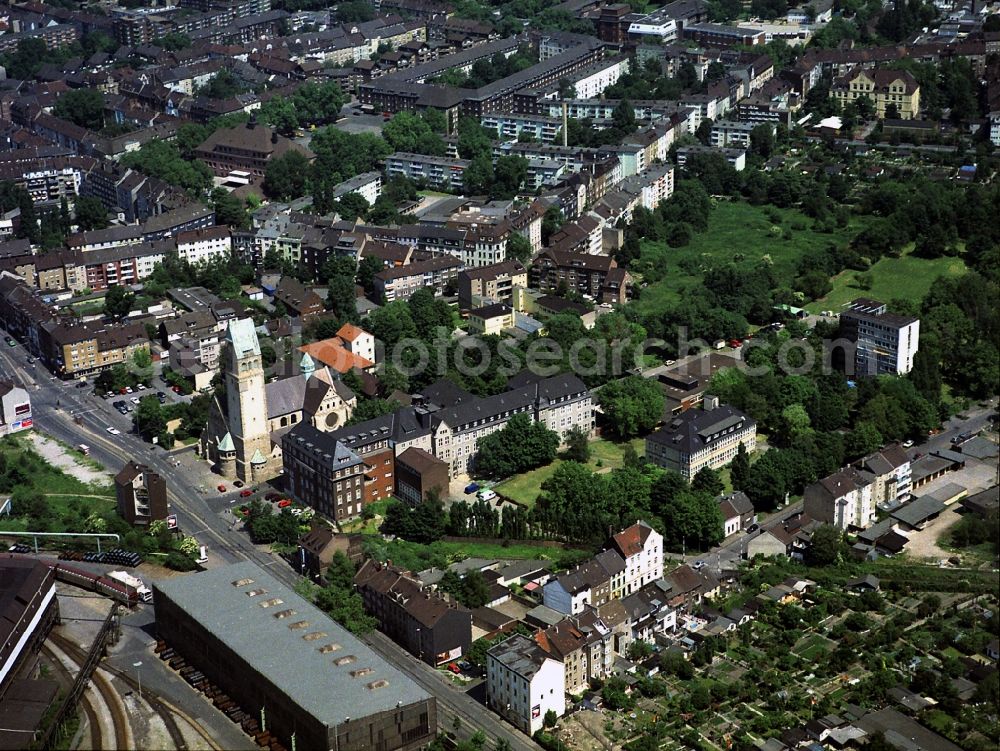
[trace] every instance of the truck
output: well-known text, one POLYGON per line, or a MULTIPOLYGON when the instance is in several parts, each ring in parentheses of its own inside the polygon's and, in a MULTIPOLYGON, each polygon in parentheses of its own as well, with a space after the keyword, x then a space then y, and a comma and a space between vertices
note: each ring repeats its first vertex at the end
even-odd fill
POLYGON ((135 590, 140 599, 144 602, 152 602, 152 591, 144 584, 142 580, 132 575, 125 571, 112 571, 107 574, 108 578, 119 582, 135 590))

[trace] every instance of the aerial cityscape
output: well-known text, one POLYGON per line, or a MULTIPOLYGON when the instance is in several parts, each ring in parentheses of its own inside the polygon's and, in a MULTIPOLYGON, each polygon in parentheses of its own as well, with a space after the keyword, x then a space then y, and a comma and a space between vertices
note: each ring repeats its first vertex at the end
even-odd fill
POLYGON ((278 751, 998 751, 1000 734, 1000 0, 9 0, 0 6, 0 572, 0 750, 278 751))

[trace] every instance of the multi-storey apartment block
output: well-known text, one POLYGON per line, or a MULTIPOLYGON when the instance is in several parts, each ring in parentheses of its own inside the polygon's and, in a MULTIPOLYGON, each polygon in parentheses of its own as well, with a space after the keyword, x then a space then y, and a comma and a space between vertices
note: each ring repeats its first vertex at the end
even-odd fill
POLYGON ((920 320, 914 317, 888 313, 886 304, 875 300, 858 298, 840 315, 841 335, 856 344, 854 355, 854 373, 858 375, 901 375, 911 371, 914 358, 919 346, 920 320))

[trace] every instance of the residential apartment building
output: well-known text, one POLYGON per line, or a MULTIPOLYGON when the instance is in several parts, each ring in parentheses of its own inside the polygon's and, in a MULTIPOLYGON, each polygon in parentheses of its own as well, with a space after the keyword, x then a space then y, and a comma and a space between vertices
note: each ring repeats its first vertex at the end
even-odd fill
POLYGON ((565 668, 563 663, 551 656, 533 640, 521 635, 515 635, 487 651, 487 703, 493 710, 520 730, 531 735, 543 727, 545 715, 551 710, 557 717, 565 714, 565 668))
POLYGON ((542 251, 532 262, 530 277, 532 287, 547 290, 555 290, 563 283, 569 288, 597 302, 612 303, 625 303, 631 286, 631 277, 625 269, 619 268, 613 257, 558 250, 550 248, 542 251))
POLYGON ((388 302, 407 299, 420 289, 426 288, 437 294, 442 294, 446 285, 457 277, 464 268, 463 261, 453 256, 440 256, 421 261, 416 261, 407 265, 390 268, 375 274, 374 281, 376 292, 388 302))
POLYGON ((850 306, 840 314, 840 335, 854 343, 853 375, 902 375, 912 371, 914 358, 919 346, 920 320, 916 317, 888 313, 886 304, 875 300, 859 298, 851 302, 850 306))
POLYGON ((513 260, 461 271, 457 276, 459 304, 461 308, 470 308, 482 305, 489 301, 512 305, 515 288, 528 288, 528 272, 519 261, 513 260))
POLYGON ((664 427, 647 437, 646 448, 647 459, 658 466, 679 472, 690 481, 703 466, 718 469, 728 465, 735 457, 741 444, 749 454, 756 449, 756 421, 731 406, 718 404, 718 399, 706 396, 703 410, 689 409, 673 417, 664 427))
POLYGON ((911 463, 905 450, 898 444, 891 444, 881 450, 863 458, 850 467, 846 467, 807 487, 803 494, 805 514, 816 521, 832 524, 842 529, 863 529, 874 523, 876 511, 879 507, 890 509, 898 507, 910 499, 912 486, 911 477, 911 463))
POLYGON ((70 323, 51 321, 40 325, 39 340, 41 356, 52 371, 61 377, 67 378, 91 375, 119 364, 130 364, 139 351, 149 352, 149 342, 144 326, 138 322, 115 325, 96 323, 70 323))
POLYGON ((176 237, 177 256, 181 259, 194 265, 228 259, 232 254, 232 240, 229 227, 222 225, 179 233, 176 237))
POLYGON ((911 498, 912 485, 911 462, 905 449, 899 443, 894 443, 860 460, 856 465, 859 469, 872 475, 874 484, 873 497, 877 505, 895 506, 904 503, 911 498))
POLYGON ((390 178, 401 175, 418 182, 452 190, 459 191, 463 189, 463 174, 472 162, 464 159, 432 156, 402 152, 397 152, 386 157, 386 173, 390 178))
POLYGON ((302 499, 318 512, 331 519, 342 520, 355 517, 360 513, 364 504, 365 475, 369 468, 365 460, 330 433, 322 432, 307 422, 300 422, 281 437, 283 473, 288 489, 297 498, 302 499))
POLYGON ((644 521, 640 521, 614 535, 611 539, 609 547, 618 552, 625 564, 624 579, 620 596, 628 595, 663 577, 663 536, 644 521))
POLYGON ((854 529, 864 529, 875 521, 876 505, 873 494, 873 482, 870 476, 852 467, 847 467, 807 487, 803 494, 803 510, 810 518, 823 523, 831 524, 843 530, 854 529))
POLYGON ((502 303, 496 303, 469 311, 468 326, 470 332, 482 336, 500 336, 503 331, 514 327, 515 316, 514 311, 509 305, 502 303))
POLYGON ((379 630, 420 660, 434 667, 459 659, 468 653, 472 640, 472 612, 442 593, 428 589, 404 570, 369 559, 360 568, 354 578, 355 589, 360 593, 366 611, 376 619, 379 630))
POLYGON ((831 88, 830 96, 838 100, 842 106, 865 96, 872 101, 878 118, 883 119, 887 117, 886 113, 890 106, 894 105, 896 112, 893 119, 915 119, 919 117, 920 109, 920 87, 913 75, 909 71, 886 68, 867 69, 857 68, 839 78, 835 79, 831 88))
MULTIPOLYGON (((713 147, 722 148, 733 146, 749 150, 751 143, 751 133, 757 124, 752 122, 724 120, 712 124, 710 143, 713 147)), ((777 128, 771 123, 772 136, 777 128)))
POLYGON ((382 174, 378 172, 365 172, 338 184, 333 189, 333 199, 339 199, 351 193, 358 194, 367 201, 369 205, 373 205, 381 194, 382 188, 382 174))
POLYGON ((603 552, 594 558, 578 565, 569 571, 547 582, 543 588, 543 604, 548 608, 567 615, 579 615, 589 607, 598 608, 614 599, 618 599, 623 588, 625 563, 621 556, 614 550, 603 552))
POLYGON ((160 475, 146 466, 130 460, 114 478, 118 514, 131 526, 148 527, 152 522, 166 519, 168 511, 166 480, 160 475))
POLYGON ((613 631, 601 619, 596 610, 591 610, 580 616, 567 618, 546 629, 537 631, 534 637, 535 641, 546 653, 562 663, 564 670, 564 694, 578 695, 589 689, 591 681, 602 680, 611 675, 615 656, 613 631))

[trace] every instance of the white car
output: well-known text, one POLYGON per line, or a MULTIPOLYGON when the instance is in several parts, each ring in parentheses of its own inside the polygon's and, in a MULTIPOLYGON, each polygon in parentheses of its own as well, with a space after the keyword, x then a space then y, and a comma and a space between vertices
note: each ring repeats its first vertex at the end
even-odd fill
POLYGON ((912 440, 907 440, 902 444, 904 448, 910 448, 914 445, 914 441, 912 440))
POLYGON ((116 436, 121 434, 120 430, 114 427, 113 427, 108 426, 106 430, 109 434, 114 435, 116 436))
POLYGON ((136 405, 140 404, 141 400, 139 397, 131 397, 130 401, 134 404, 136 404, 136 405))

